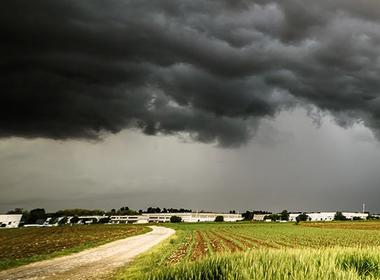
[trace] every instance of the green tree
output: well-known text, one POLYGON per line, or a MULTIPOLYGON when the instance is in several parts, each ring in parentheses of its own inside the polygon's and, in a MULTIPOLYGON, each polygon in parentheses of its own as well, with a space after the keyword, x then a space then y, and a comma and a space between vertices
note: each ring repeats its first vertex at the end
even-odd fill
POLYGON ((215 221, 216 222, 224 222, 224 217, 222 216, 216 216, 215 221))
POLYGON ((280 215, 280 219, 286 221, 290 220, 289 219, 289 212, 287 210, 283 210, 280 215))
POLYGON ((182 218, 178 216, 171 216, 170 218, 170 222, 173 223, 178 223, 182 222, 182 218))
POLYGON ((41 208, 37 208, 30 211, 29 216, 27 222, 27 223, 32 224, 34 224, 38 222, 45 221, 47 217, 45 210, 46 209, 41 208))
POLYGON ((136 215, 139 213, 137 212, 134 210, 133 210, 126 206, 125 206, 123 207, 122 207, 118 210, 117 210, 116 214, 119 215, 136 215))
POLYGON ((298 223, 302 221, 307 221, 309 220, 309 216, 305 213, 303 213, 299 215, 296 217, 297 224, 298 223))
POLYGON ((161 209, 158 207, 148 207, 146 213, 161 213, 161 209))
POLYGON ((83 209, 77 208, 75 209, 68 209, 60 210, 54 213, 53 215, 54 217, 71 216, 84 216, 103 215, 105 211, 97 209, 93 210, 83 209))
POLYGON ((58 225, 63 225, 67 223, 68 219, 67 217, 64 217, 58 221, 58 225))
POLYGON ((99 224, 105 224, 110 222, 110 217, 104 217, 99 219, 99 224))
POLYGON ((70 223, 75 224, 77 224, 79 221, 80 220, 78 216, 74 216, 70 219, 70 223))
POLYGON ((369 214, 367 218, 367 220, 377 220, 380 218, 378 216, 374 216, 370 214, 369 214))
POLYGON ((254 213, 247 210, 246 212, 242 214, 243 219, 246 221, 251 221, 253 218, 254 213))
POLYGON ((21 227, 24 223, 25 224, 28 222, 30 214, 29 211, 25 210, 22 208, 16 208, 13 210, 11 210, 6 213, 9 214, 22 214, 21 223, 21 227))
POLYGON ((269 219, 273 221, 276 221, 280 219, 280 215, 276 214, 268 214, 270 215, 266 215, 264 218, 265 220, 269 219))
POLYGON ((49 224, 56 224, 58 220, 58 218, 52 217, 49 222, 49 224))
POLYGON ((15 208, 15 209, 8 211, 7 214, 23 214, 24 210, 23 212, 23 208, 15 208))
POLYGON ((340 211, 336 212, 335 217, 334 215, 334 220, 340 221, 344 221, 348 219, 341 213, 343 212, 338 212, 340 211))

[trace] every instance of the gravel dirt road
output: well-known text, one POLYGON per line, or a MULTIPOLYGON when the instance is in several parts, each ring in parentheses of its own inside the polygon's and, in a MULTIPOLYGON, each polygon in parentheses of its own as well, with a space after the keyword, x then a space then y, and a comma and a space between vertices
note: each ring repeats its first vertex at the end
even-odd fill
POLYGON ((129 262, 136 256, 146 251, 155 245, 174 234, 175 230, 164 227, 151 226, 152 231, 145 234, 132 237, 116 241, 94 248, 70 255, 66 256, 38 262, 0 272, 0 280, 33 279, 64 280, 73 279, 110 279, 111 275, 117 268, 122 266, 129 262))

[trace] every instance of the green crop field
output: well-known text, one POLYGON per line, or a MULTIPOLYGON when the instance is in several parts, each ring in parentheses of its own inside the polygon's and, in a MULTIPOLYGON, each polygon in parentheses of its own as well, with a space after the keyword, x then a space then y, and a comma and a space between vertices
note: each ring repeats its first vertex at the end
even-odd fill
POLYGON ((78 225, 76 226, 68 226, 41 228, 26 228, 4 229, 0 229, 0 270, 40 260, 68 254, 92 247, 94 247, 108 242, 147 232, 151 229, 142 226, 120 225, 78 225))
POLYGON ((117 279, 200 279, 255 279, 259 280, 274 279, 380 279, 380 222, 331 222, 329 223, 306 223, 299 225, 292 223, 219 223, 197 224, 174 224, 168 225, 176 230, 175 236, 159 245, 149 252, 140 256, 128 267, 119 271, 117 279))

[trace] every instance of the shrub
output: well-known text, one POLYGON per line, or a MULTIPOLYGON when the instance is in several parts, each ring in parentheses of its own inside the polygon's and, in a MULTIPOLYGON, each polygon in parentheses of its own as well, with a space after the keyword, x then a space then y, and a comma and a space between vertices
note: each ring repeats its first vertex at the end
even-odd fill
POLYGON ((278 214, 271 214, 264 216, 264 220, 268 220, 270 219, 272 221, 276 221, 280 219, 282 217, 278 214))
POLYGON ((335 217, 334 215, 334 220, 340 221, 344 221, 348 219, 341 213, 343 212, 336 212, 335 217))
POLYGON ((53 217, 53 218, 50 219, 49 224, 56 224, 58 221, 58 219, 53 217))
POLYGON ((173 223, 178 223, 182 222, 182 218, 178 216, 171 216, 170 218, 170 222, 173 223))
POLYGON ((222 216, 216 216, 215 221, 216 222, 224 222, 224 217, 222 216))
POLYGON ((67 217, 64 217, 58 221, 58 225, 63 225, 67 223, 68 219, 67 217))
POLYGON ((100 218, 98 223, 101 224, 105 224, 110 222, 110 217, 102 217, 104 218, 100 218))
POLYGON ((305 213, 303 213, 299 215, 296 217, 297 224, 298 223, 302 221, 306 221, 309 220, 309 216, 305 213))
POLYGON ((40 221, 42 221, 46 220, 47 216, 46 215, 45 209, 41 208, 37 208, 30 211, 27 223, 30 224, 34 224, 40 221))
POLYGON ((75 216, 70 219, 70 223, 75 224, 77 224, 79 221, 79 217, 77 216, 75 216))
POLYGON ((284 221, 288 221, 289 219, 290 214, 289 213, 287 210, 283 210, 280 215, 280 219, 284 221))

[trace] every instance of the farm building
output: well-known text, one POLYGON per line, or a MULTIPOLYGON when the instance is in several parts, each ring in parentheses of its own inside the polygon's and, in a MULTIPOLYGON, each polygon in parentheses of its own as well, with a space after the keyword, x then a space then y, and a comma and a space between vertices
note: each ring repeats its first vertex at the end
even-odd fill
POLYGON ((225 222, 234 222, 242 220, 243 218, 241 214, 235 214, 213 213, 193 213, 187 212, 189 213, 153 213, 138 215, 111 216, 111 223, 117 223, 115 224, 124 223, 143 223, 156 222, 154 223, 161 222, 169 222, 172 216, 176 216, 181 217, 183 222, 213 222, 217 216, 223 216, 225 222))
MULTIPOLYGON (((78 216, 79 222, 77 223, 84 224, 90 224, 95 222, 99 222, 102 218, 103 219, 108 217, 104 215, 102 216, 98 215, 95 215, 91 216, 78 216)), ((68 218, 68 223, 70 223, 72 218, 75 218, 71 216, 69 217, 68 218)))
POLYGON ((367 218, 369 215, 368 213, 358 212, 343 212, 342 214, 348 219, 352 220, 353 219, 356 217, 356 218, 367 219, 367 218))
POLYGON ((110 219, 110 223, 116 224, 135 223, 141 224, 148 223, 148 216, 140 215, 120 215, 116 216, 111 216, 110 219))
POLYGON ((23 214, 0 214, 0 228, 14 228, 18 227, 21 221, 22 215, 23 214))
MULTIPOLYGON (((306 214, 310 217, 310 221, 333 221, 335 216, 336 212, 306 212, 306 214)), ((347 219, 351 220, 355 217, 363 219, 365 219, 368 217, 368 213, 358 212, 342 212, 342 213, 347 219)), ((291 213, 289 216, 289 221, 296 221, 296 217, 300 215, 302 213, 291 213)))
POLYGON ((265 217, 266 216, 269 214, 254 214, 253 217, 253 219, 251 220, 256 221, 264 221, 265 217))

